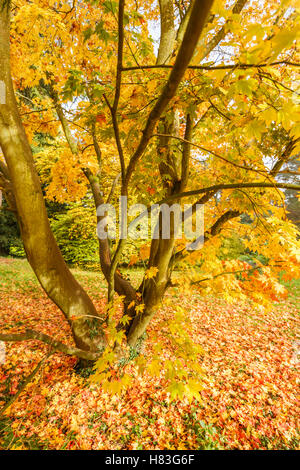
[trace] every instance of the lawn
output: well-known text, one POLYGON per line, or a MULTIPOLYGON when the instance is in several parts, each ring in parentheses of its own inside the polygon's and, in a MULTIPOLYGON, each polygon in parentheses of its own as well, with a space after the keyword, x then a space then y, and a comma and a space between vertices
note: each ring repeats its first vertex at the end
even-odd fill
MULTIPOLYGON (((297 396, 299 366, 297 354, 299 350, 299 281, 291 281, 288 285, 290 296, 285 302, 276 303, 271 312, 265 313, 246 303, 227 304, 223 299, 201 298, 199 294, 184 296, 173 289, 168 292, 167 301, 160 310, 156 319, 150 327, 145 345, 145 354, 151 356, 150 339, 157 335, 155 328, 162 319, 171 319, 174 313, 172 305, 180 304, 187 309, 191 321, 190 336, 204 348, 201 362, 203 387, 200 399, 189 402, 186 398, 172 401, 160 377, 135 375, 132 385, 120 395, 110 395, 97 384, 92 383, 75 370, 76 359, 57 352, 48 359, 35 377, 0 419, 0 448, 19 449, 299 449, 299 401, 297 396)), ((73 344, 69 328, 63 316, 42 291, 26 261, 0 257, 0 332, 20 332, 29 327, 46 333, 68 344, 73 344)), ((0 368, 0 409, 16 394, 23 379, 29 375, 48 350, 47 346, 35 341, 6 344, 6 361, 0 368)), ((105 281, 100 273, 73 270, 75 275, 89 292, 99 311, 104 313, 106 300, 105 281)), ((132 270, 126 273, 137 283, 141 272, 132 270)), ((165 340, 166 349, 161 356, 169 354, 169 345, 165 340)))

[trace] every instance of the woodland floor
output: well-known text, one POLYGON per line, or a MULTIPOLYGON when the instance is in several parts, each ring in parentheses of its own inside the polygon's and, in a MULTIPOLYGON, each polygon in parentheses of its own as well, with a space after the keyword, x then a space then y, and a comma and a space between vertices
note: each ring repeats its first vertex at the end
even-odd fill
MULTIPOLYGON (((77 374, 74 369, 76 359, 57 353, 50 357, 32 383, 30 383, 0 420, 0 448, 19 449, 299 449, 297 388, 299 384, 299 363, 297 359, 297 346, 299 351, 299 305, 300 283, 290 282, 290 296, 288 300, 274 305, 272 312, 267 314, 256 310, 249 304, 230 304, 218 299, 202 299, 197 295, 183 297, 173 289, 167 295, 186 308, 192 320, 191 335, 202 345, 204 352, 202 366, 204 373, 201 400, 190 403, 185 399, 171 402, 169 396, 163 388, 159 378, 136 377, 134 384, 120 396, 111 396, 101 390, 100 386, 77 374)), ((0 332, 22 332, 27 327, 47 333, 66 343, 72 344, 69 328, 61 313, 47 298, 38 285, 26 260, 0 259, 0 332)), ((6 344, 6 362, 0 368, 0 410, 16 393, 20 384, 47 352, 47 346, 35 341, 6 344)), ((76 276, 88 290, 100 312, 105 312, 105 282, 98 273, 74 271, 76 276)), ((146 349, 155 333, 155 321, 149 330, 146 349)), ((166 318, 173 313, 163 306, 159 316, 166 318)), ((140 273, 131 271, 128 276, 135 278, 140 273)))

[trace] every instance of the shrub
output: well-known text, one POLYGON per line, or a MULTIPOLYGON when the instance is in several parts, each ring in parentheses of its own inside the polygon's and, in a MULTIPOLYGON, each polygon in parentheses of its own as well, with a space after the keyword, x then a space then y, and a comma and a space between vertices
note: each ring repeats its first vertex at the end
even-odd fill
POLYGON ((99 259, 98 254, 98 242, 96 232, 96 221, 94 209, 87 210, 87 208, 75 204, 65 213, 56 215, 56 218, 51 220, 51 224, 54 235, 61 250, 64 258, 67 263, 84 268, 90 268, 94 269, 98 268, 99 259))

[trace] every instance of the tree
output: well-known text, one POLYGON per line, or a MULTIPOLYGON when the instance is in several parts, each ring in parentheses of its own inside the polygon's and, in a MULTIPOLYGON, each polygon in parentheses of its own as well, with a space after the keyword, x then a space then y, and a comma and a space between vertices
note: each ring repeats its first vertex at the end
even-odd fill
MULTIPOLYGON (((267 307, 267 302, 285 293, 277 281, 280 270, 296 275, 298 268, 296 227, 285 219, 282 188, 299 189, 299 184, 278 181, 282 168, 297 152, 300 137, 297 104, 298 91, 294 89, 299 53, 296 42, 298 14, 293 2, 264 2, 264 7, 242 0, 230 5, 210 0, 182 1, 160 0, 158 6, 148 2, 74 2, 18 1, 10 16, 8 3, 2 1, 0 24, 0 78, 6 85, 6 104, 0 106, 0 143, 6 163, 1 162, 0 182, 7 201, 15 208, 28 260, 44 290, 63 312, 72 329, 76 348, 69 348, 36 332, 27 332, 18 339, 38 338, 65 352, 87 359, 100 357, 108 344, 102 321, 91 300, 68 269, 51 231, 30 145, 40 131, 56 136, 53 146, 41 151, 54 155, 47 196, 60 202, 80 200, 86 193, 93 195, 95 210, 105 202, 115 200, 118 195, 126 196, 130 202, 143 202, 149 207, 158 201, 170 207, 175 203, 205 204, 204 249, 197 251, 185 250, 185 240, 176 240, 175 219, 171 217, 170 237, 164 240, 160 221, 158 238, 148 243, 148 260, 142 282, 136 290, 118 271, 118 265, 127 240, 120 238, 113 252, 108 239, 99 239, 100 266, 108 284, 108 306, 113 316, 114 292, 121 296, 124 308, 123 316, 117 326, 114 338, 125 337, 128 345, 135 348, 157 311, 166 291, 173 283, 171 277, 174 269, 189 268, 188 283, 203 294, 215 292, 242 298, 251 296, 254 301, 267 307), (219 259, 218 252, 223 239, 230 230, 239 231, 246 247, 264 256, 268 263, 257 262, 255 267, 240 261, 219 259), (151 36, 153 21, 160 21, 160 37, 157 54, 151 36), (34 86, 39 90, 38 96, 28 99, 23 91, 34 86), (277 128, 285 137, 271 143, 271 137, 277 128), (270 157, 265 155, 262 144, 270 141, 270 157), (251 224, 244 224, 240 217, 250 215, 251 224)), ((177 282, 186 289, 187 279, 184 270, 177 282)), ((16 335, 0 335, 4 340, 17 340, 16 335)))

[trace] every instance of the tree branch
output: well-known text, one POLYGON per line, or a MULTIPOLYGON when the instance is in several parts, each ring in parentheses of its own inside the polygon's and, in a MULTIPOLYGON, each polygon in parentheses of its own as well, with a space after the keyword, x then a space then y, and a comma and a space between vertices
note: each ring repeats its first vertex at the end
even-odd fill
POLYGON ((68 144, 72 153, 75 155, 79 154, 78 153, 78 147, 76 142, 71 132, 69 127, 68 122, 64 114, 63 109, 60 103, 59 102, 57 92, 53 89, 51 85, 50 86, 49 94, 53 101, 55 109, 62 127, 65 136, 68 144))
POLYGON ((120 135, 119 128, 116 111, 114 109, 110 104, 105 94, 103 94, 103 96, 106 102, 111 114, 114 132, 119 158, 121 169, 122 181, 124 184, 125 176, 125 162, 123 150, 120 135))
MULTIPOLYGON (((228 32, 228 28, 227 28, 229 21, 230 23, 230 18, 228 18, 223 26, 218 32, 209 42, 206 46, 202 56, 201 61, 211 53, 214 49, 226 35, 228 32)), ((248 0, 237 0, 232 10, 232 14, 239 14, 245 5, 247 1, 248 0)))
POLYGON ((220 190, 234 189, 245 188, 272 188, 300 190, 300 184, 276 183, 255 182, 251 183, 242 183, 220 184, 214 185, 209 187, 196 190, 189 191, 170 196, 167 198, 156 203, 157 204, 161 204, 169 202, 175 199, 179 199, 209 192, 216 192, 220 190))
POLYGON ((248 188, 262 188, 285 189, 300 190, 300 184, 278 183, 252 182, 254 183, 243 183, 221 184, 215 185, 208 187, 195 190, 178 193, 169 196, 148 206, 134 221, 139 220, 157 206, 165 203, 169 203, 174 200, 179 200, 183 198, 188 197, 195 196, 201 194, 205 194, 201 199, 194 203, 192 207, 196 207, 197 204, 203 204, 208 201, 211 197, 221 190, 235 189, 248 188))
POLYGON ((232 271, 219 273, 213 276, 205 278, 195 281, 191 282, 191 285, 199 284, 199 283, 208 281, 214 279, 215 279, 224 275, 234 275, 252 271, 254 274, 254 272, 267 267, 281 267, 281 265, 280 264, 276 264, 274 265, 263 265, 250 268, 241 270, 232 271))
POLYGON ((120 97, 121 89, 121 83, 123 59, 124 35, 124 18, 125 0, 119 0, 118 19, 118 46, 117 61, 116 76, 115 93, 114 98, 113 105, 110 104, 108 99, 105 94, 103 95, 111 114, 112 120, 116 143, 118 151, 121 169, 122 181, 124 184, 125 176, 125 162, 123 150, 120 135, 118 122, 117 115, 117 111, 120 97))
MULTIPOLYGON (((205 231, 203 239, 203 243, 207 242, 208 240, 217 235, 221 232, 222 228, 226 222, 241 215, 242 213, 238 211, 229 210, 222 214, 209 230, 205 231)), ((192 243, 184 248, 173 255, 172 262, 176 261, 184 255, 182 254, 186 251, 190 251, 189 246, 193 244, 198 240, 196 238, 192 243)))
POLYGON ((214 0, 195 0, 187 28, 174 65, 172 69, 166 84, 156 104, 150 113, 139 144, 135 152, 131 158, 127 169, 124 186, 128 186, 130 178, 139 159, 145 150, 153 132, 155 125, 171 100, 174 96, 192 57, 208 14, 214 0))
POLYGON ((182 138, 178 136, 166 134, 153 134, 152 137, 164 137, 173 138, 181 141, 185 144, 189 146, 193 146, 205 152, 207 152, 224 161, 225 162, 230 164, 238 168, 245 169, 243 170, 251 171, 264 175, 264 173, 267 177, 267 173, 261 170, 259 170, 249 167, 241 165, 231 161, 211 150, 207 149, 206 148, 192 142, 190 139, 182 138))
POLYGON ((271 176, 276 176, 282 167, 283 165, 288 159, 296 144, 300 139, 300 138, 297 138, 297 139, 289 141, 283 153, 278 160, 274 165, 270 173, 271 176))
POLYGON ((236 210, 229 210, 222 214, 212 226, 211 228, 204 233, 204 242, 219 234, 224 224, 228 221, 241 215, 241 212, 236 210))
POLYGON ((181 44, 186 28, 189 20, 192 9, 193 3, 193 1, 191 1, 187 10, 179 26, 176 36, 176 40, 178 44, 181 44))
POLYGON ((117 173, 119 174, 114 178, 111 188, 111 189, 107 198, 106 203, 106 204, 110 203, 114 193, 116 187, 121 176, 121 173, 117 173))
POLYGON ((161 30, 160 41, 156 64, 164 64, 169 60, 172 55, 175 39, 174 16, 174 11, 173 0, 159 0, 160 12, 160 22, 161 30))
POLYGON ((38 340, 51 346, 53 350, 65 353, 65 354, 78 357, 82 359, 91 360, 96 360, 100 355, 100 350, 99 353, 81 350, 81 349, 65 345, 46 334, 32 330, 28 329, 25 333, 21 334, 0 334, 0 341, 10 342, 21 341, 34 340, 38 340))
MULTIPOLYGON (((189 65, 186 69, 197 70, 205 70, 209 71, 222 70, 239 69, 258 68, 263 68, 272 66, 277 65, 287 65, 295 67, 300 67, 300 64, 298 63, 291 62, 287 60, 279 61, 270 63, 254 64, 246 64, 242 63, 222 65, 213 66, 209 65, 189 65)), ((155 64, 151 65, 143 65, 139 66, 123 67, 122 70, 124 72, 135 70, 152 69, 172 69, 173 65, 164 64, 158 65, 155 64)))
MULTIPOLYGON (((181 180, 180 191, 184 190, 187 184, 189 175, 189 165, 191 146, 194 142, 191 142, 193 131, 194 121, 190 114, 188 114, 186 120, 186 124, 185 133, 183 141, 183 146, 181 166, 181 180)), ((176 137, 177 136, 171 136, 176 137)))
MULTIPOLYGON (((121 191, 123 195, 127 195, 127 187, 125 183, 126 172, 124 155, 121 141, 117 116, 117 110, 120 96, 122 68, 123 55, 124 39, 124 14, 125 0, 119 0, 118 23, 118 56, 117 63, 116 86, 113 106, 110 105, 106 95, 104 95, 105 100, 109 108, 111 113, 114 131, 119 157, 121 169, 122 185, 121 191)), ((108 286, 108 303, 112 301, 115 288, 115 283, 116 269, 125 241, 120 239, 119 242, 109 267, 109 271, 107 276, 108 286)))
POLYGON ((122 69, 123 61, 123 57, 124 35, 124 16, 125 0, 119 0, 118 21, 118 51, 117 62, 116 81, 114 101, 112 106, 112 110, 115 115, 118 107, 118 105, 120 96, 121 82, 122 69))

